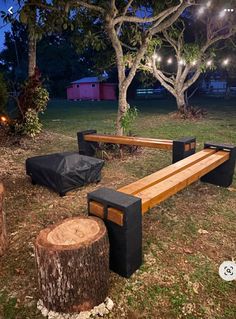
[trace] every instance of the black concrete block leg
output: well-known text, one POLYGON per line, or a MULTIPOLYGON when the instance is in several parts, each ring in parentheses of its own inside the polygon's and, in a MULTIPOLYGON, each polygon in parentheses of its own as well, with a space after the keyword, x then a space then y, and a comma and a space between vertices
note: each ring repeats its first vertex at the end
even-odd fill
POLYGON ((84 135, 91 134, 95 134, 98 132, 95 130, 86 130, 77 133, 78 146, 79 150, 79 154, 89 156, 94 156, 96 152, 97 144, 96 142, 92 142, 86 141, 85 142, 84 135))
POLYGON ((179 161, 185 158, 194 154, 196 150, 196 138, 190 137, 186 137, 188 138, 183 138, 178 140, 174 140, 173 142, 172 157, 172 163, 178 162, 179 161))
POLYGON ((221 165, 202 177, 201 181, 209 183, 223 187, 228 187, 232 184, 235 167, 236 161, 236 146, 224 144, 209 143, 205 143, 203 148, 212 148, 217 150, 218 151, 223 150, 229 152, 230 154, 229 160, 222 164, 221 165))
MULTIPOLYGON (((139 269, 142 263, 142 222, 141 199, 134 196, 129 195, 106 188, 102 188, 88 194, 88 207, 90 207, 89 202, 92 201, 98 202, 104 206, 104 221, 107 227, 110 245, 110 269, 121 276, 128 278, 138 269, 139 269), (123 227, 113 222, 106 219, 107 214, 110 207, 120 210, 123 214, 123 227)), ((87 212, 92 215, 91 211, 87 212)))

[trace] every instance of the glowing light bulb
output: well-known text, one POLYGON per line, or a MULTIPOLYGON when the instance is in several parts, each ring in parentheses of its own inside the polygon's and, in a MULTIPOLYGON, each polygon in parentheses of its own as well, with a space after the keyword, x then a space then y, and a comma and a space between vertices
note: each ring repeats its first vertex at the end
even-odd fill
POLYGON ((204 14, 205 10, 205 7, 200 7, 198 11, 198 14, 199 16, 204 14))
POLYGON ((179 62, 180 65, 185 65, 186 63, 187 62, 183 59, 182 58, 179 62))
POLYGON ((157 57, 158 57, 156 53, 153 54, 153 59, 157 59, 157 57))
POLYGON ((161 62, 162 60, 161 56, 157 56, 157 62, 161 62))
POLYGON ((170 58, 167 60, 167 64, 172 64, 173 62, 172 58, 170 58))
POLYGON ((224 18, 226 14, 227 10, 228 9, 224 9, 224 10, 220 12, 219 16, 220 18, 224 18))
POLYGON ((194 66, 198 63, 197 62, 196 60, 193 60, 191 64, 194 66))
POLYGON ((206 4, 206 7, 209 8, 210 7, 212 2, 210 1, 209 0, 206 4))
POLYGON ((5 116, 1 116, 0 118, 1 122, 6 123, 7 122, 7 118, 5 116))
POLYGON ((229 64, 229 59, 228 58, 223 61, 223 65, 226 66, 229 64))
POLYGON ((209 61, 208 60, 206 64, 208 65, 206 66, 211 66, 212 65, 212 61, 210 60, 209 61))

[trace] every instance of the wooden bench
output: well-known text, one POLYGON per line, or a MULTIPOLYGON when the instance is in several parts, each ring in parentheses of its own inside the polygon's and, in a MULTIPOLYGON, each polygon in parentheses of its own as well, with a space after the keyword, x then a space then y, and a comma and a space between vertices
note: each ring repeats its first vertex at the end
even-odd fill
POLYGON ((120 188, 116 191, 105 188, 100 189, 88 194, 88 211, 90 215, 94 215, 104 219, 107 226, 110 240, 111 265, 111 269, 125 277, 129 277, 141 265, 142 253, 142 225, 141 227, 142 214, 146 213, 150 209, 189 185, 200 179, 206 182, 221 186, 228 187, 232 182, 234 171, 236 156, 236 147, 227 145, 221 145, 206 143, 205 149, 191 156, 158 171, 126 186, 120 188), (136 223, 139 225, 137 228, 136 223))
POLYGON ((125 136, 107 135, 97 134, 95 130, 86 130, 88 131, 77 132, 79 152, 81 155, 94 156, 99 145, 99 143, 105 143, 123 145, 130 145, 144 147, 166 150, 173 150, 173 158, 172 162, 174 163, 182 159, 195 153, 196 145, 196 139, 191 137, 177 140, 159 139, 139 137, 125 136))
MULTIPOLYGON (((199 179, 206 174, 225 162, 229 159, 229 152, 223 151, 218 151, 210 149, 206 149, 195 154, 183 160, 169 166, 161 170, 117 190, 119 192, 121 192, 141 198, 142 202, 142 214, 146 213, 153 207, 199 179)), ((107 219, 123 227, 123 213, 117 209, 113 208, 108 208, 108 214, 107 219)), ((94 201, 89 202, 89 210, 91 214, 104 218, 104 206, 94 201)))

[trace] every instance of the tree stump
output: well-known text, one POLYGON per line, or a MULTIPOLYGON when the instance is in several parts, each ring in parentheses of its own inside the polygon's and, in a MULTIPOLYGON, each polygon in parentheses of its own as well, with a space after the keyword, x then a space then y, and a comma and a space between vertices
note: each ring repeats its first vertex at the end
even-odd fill
POLYGON ((95 217, 73 217, 51 226, 41 231, 36 239, 35 248, 36 261, 38 273, 39 285, 42 299, 45 307, 49 310, 66 313, 86 311, 91 309, 104 301, 108 294, 109 280, 109 243, 106 228, 102 220, 95 217))
POLYGON ((7 246, 7 240, 6 227, 5 214, 3 210, 3 206, 4 192, 3 184, 0 183, 0 256, 2 256, 3 255, 5 250, 7 246))

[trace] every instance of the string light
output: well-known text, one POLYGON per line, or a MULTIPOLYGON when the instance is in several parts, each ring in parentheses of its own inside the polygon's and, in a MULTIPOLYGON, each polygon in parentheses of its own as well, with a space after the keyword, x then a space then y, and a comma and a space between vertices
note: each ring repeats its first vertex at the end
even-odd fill
POLYGON ((185 65, 186 64, 185 60, 181 59, 179 62, 180 65, 185 65))
POLYGON ((229 59, 228 58, 224 60, 223 61, 223 65, 226 66, 229 64, 229 59))
POLYGON ((224 10, 220 12, 219 15, 220 18, 224 18, 226 14, 226 10, 224 10))
POLYGON ((207 9, 208 8, 211 6, 212 2, 210 1, 208 1, 206 5, 207 9))
POLYGON ((1 122, 6 123, 7 122, 7 118, 5 116, 1 116, 0 119, 1 122))
POLYGON ((208 65, 206 66, 211 66, 212 65, 212 61, 210 60, 209 61, 208 60, 206 64, 208 65))
MULTIPOLYGON (((153 57, 157 62, 161 62, 162 61, 167 64, 170 65, 174 63, 174 59, 171 57, 170 57, 165 60, 159 55, 153 55, 153 57)), ((221 64, 224 66, 225 66, 229 65, 230 61, 230 58, 226 58, 222 60, 221 64)), ((180 65, 184 65, 184 66, 188 63, 184 60, 186 59, 181 58, 183 59, 178 60, 178 62, 176 62, 180 65)), ((212 66, 214 62, 213 60, 208 60, 205 62, 208 67, 212 66)), ((189 63, 193 66, 197 66, 199 61, 198 60, 194 60, 189 63)), ((152 62, 150 60, 148 63, 147 61, 147 66, 151 67, 152 66, 152 62)), ((0 120, 3 121, 2 117, 3 118, 5 118, 4 122, 5 121, 7 120, 4 116, 0 117, 0 120)))
POLYGON ((205 11, 206 8, 204 7, 200 7, 198 11, 198 15, 203 15, 205 11))
POLYGON ((153 59, 157 59, 157 57, 158 57, 156 53, 153 54, 153 59))

